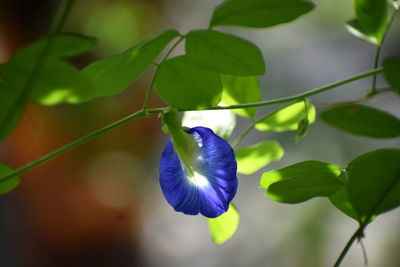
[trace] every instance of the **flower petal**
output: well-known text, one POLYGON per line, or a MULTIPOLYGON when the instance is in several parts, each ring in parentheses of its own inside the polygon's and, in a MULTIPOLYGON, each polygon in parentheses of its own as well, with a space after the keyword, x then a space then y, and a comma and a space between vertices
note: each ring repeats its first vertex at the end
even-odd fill
POLYGON ((199 148, 196 157, 195 166, 191 166, 193 171, 188 173, 181 163, 178 156, 175 152, 171 141, 168 142, 162 154, 159 170, 160 172, 160 183, 163 194, 168 202, 175 210, 186 214, 193 215, 200 213, 205 216, 212 218, 217 217, 228 210, 230 202, 236 193, 238 182, 236 173, 237 165, 233 150, 228 143, 218 136, 210 129, 203 127, 195 127, 186 132, 194 136, 199 148))

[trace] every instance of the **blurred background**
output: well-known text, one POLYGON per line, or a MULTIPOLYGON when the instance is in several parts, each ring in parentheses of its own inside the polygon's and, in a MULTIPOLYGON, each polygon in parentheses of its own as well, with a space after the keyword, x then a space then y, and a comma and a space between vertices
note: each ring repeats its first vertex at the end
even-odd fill
MULTIPOLYGON (((360 154, 379 148, 400 146, 399 139, 383 140, 352 136, 329 127, 318 120, 310 127, 308 135, 299 143, 295 144, 293 132, 275 134, 254 132, 240 144, 245 145, 268 139, 278 140, 285 149, 285 156, 281 161, 271 164, 254 175, 239 175, 239 188, 235 203, 241 215, 240 226, 235 236, 225 244, 218 246, 213 243, 208 235, 207 222, 201 216, 187 216, 174 212, 164 199, 158 184, 158 166, 160 154, 168 137, 162 133, 160 120, 155 115, 125 125, 101 137, 22 175, 23 182, 11 193, 0 197, 0 266, 8 267, 53 266, 172 266, 176 267, 197 266, 299 267, 331 266, 356 227, 356 223, 338 211, 325 199, 315 199, 295 206, 277 203, 267 198, 258 186, 261 173, 297 162, 311 159, 330 162, 345 167, 347 162, 360 154)), ((374 47, 359 40, 347 33, 344 26, 345 22, 354 17, 353 2, 348 0, 314 0, 317 9, 294 22, 265 30, 226 28, 216 29, 237 34, 254 42, 263 50, 268 73, 260 79, 264 99, 287 96, 309 90, 373 68, 374 47)), ((94 60, 123 51, 138 42, 173 26, 183 34, 193 29, 206 28, 214 7, 222 1, 218 0, 76 0, 64 30, 83 33, 98 38, 98 43, 92 51, 72 60, 80 68, 94 60)), ((98 99, 85 104, 48 107, 27 103, 24 117, 10 137, 0 147, 0 161, 16 168, 45 154, 77 138, 139 109, 154 71, 151 67, 129 88, 119 95, 98 99)), ((53 15, 61 1, 50 0, 0 0, 0 63, 7 61, 18 49, 46 34, 53 15)), ((394 210, 380 217, 367 228, 364 242, 371 267, 385 266, 390 267, 400 266, 400 210, 394 210)), ((370 79, 365 79, 310 98, 320 112, 332 103, 362 98, 370 88, 370 79)), ((388 92, 370 100, 366 103, 400 116, 399 96, 388 92)), ((400 56, 400 19, 396 19, 384 45, 382 58, 386 55, 400 56)), ((363 266, 363 257, 360 245, 354 244, 342 266, 363 266)), ((238 125, 233 137, 238 136, 250 123, 238 117, 238 125)), ((164 106, 163 102, 154 95, 150 106, 164 106)), ((259 116, 278 107, 274 106, 258 110, 259 116)), ((379 78, 378 85, 384 88, 385 82, 379 78)))

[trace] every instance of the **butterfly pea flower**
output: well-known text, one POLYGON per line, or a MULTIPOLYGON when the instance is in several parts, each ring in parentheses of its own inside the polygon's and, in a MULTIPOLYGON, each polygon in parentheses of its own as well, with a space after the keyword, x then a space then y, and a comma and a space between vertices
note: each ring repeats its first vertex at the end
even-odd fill
POLYGON ((196 215, 200 213, 206 217, 213 218, 217 217, 228 210, 229 205, 236 193, 238 184, 236 171, 237 165, 233 150, 227 142, 215 134, 211 129, 203 127, 195 127, 185 132, 193 136, 197 147, 187 158, 183 159, 178 155, 174 149, 173 141, 169 140, 162 154, 159 167, 160 177, 160 185, 164 196, 169 204, 178 212, 182 212, 189 215, 196 215))

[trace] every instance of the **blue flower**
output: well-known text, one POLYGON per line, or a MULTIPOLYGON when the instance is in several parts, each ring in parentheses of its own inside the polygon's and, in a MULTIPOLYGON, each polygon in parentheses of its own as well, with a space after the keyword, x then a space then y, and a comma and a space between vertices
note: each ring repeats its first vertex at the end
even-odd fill
POLYGON ((214 133, 211 129, 203 127, 195 127, 186 132, 193 136, 198 146, 196 153, 190 161, 192 166, 187 166, 180 161, 179 157, 175 151, 171 139, 167 144, 162 154, 159 168, 160 176, 160 184, 164 196, 170 205, 174 207, 175 211, 182 212, 189 215, 196 215, 199 213, 207 217, 212 218, 217 217, 228 210, 229 204, 235 195, 237 190, 238 182, 236 173, 237 165, 233 150, 228 143, 214 133))

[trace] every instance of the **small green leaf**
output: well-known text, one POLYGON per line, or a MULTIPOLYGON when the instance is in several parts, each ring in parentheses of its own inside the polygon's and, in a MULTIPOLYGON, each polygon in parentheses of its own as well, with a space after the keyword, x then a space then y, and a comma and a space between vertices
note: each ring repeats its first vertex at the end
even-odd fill
POLYGON ((384 74, 386 79, 390 85, 396 89, 400 90, 400 58, 390 57, 385 59, 383 63, 384 69, 384 74))
POLYGON ((191 128, 201 126, 209 128, 213 130, 215 134, 221 137, 226 140, 230 140, 229 139, 235 127, 236 123, 236 117, 234 113, 230 110, 204 110, 202 111, 188 111, 184 113, 182 121, 182 125, 191 128))
POLYGON ((232 202, 229 206, 229 210, 216 218, 207 218, 210 233, 211 237, 216 244, 221 244, 225 242, 233 236, 237 229, 239 225, 239 221, 240 217, 238 212, 232 202))
MULTIPOLYGON (((261 90, 256 76, 238 76, 222 75, 223 93, 222 100, 221 100, 224 104, 229 105, 242 104, 256 102, 260 100, 261 94, 261 90)), ((241 116, 252 118, 254 118, 256 112, 256 108, 249 108, 245 109, 237 109, 231 110, 241 116)))
POLYGON ((141 42, 123 53, 116 55, 94 62, 83 69, 83 73, 90 81, 92 85, 96 90, 92 92, 91 97, 92 98, 116 94, 119 93, 130 85, 141 73, 145 71, 148 67, 156 58, 170 41, 180 34, 175 30, 171 29, 162 33, 157 37, 141 42))
MULTIPOLYGON (((303 99, 301 101, 288 105, 273 112, 269 114, 260 120, 255 124, 255 128, 261 131, 266 131, 279 132, 293 130, 297 130, 300 121, 305 118, 306 114, 305 107, 303 99)), ((308 102, 307 107, 308 120, 309 124, 313 123, 315 121, 316 111, 314 106, 308 102)))
POLYGON ((307 118, 304 118, 299 121, 297 130, 295 138, 296 142, 300 141, 300 139, 306 135, 308 130, 309 122, 307 118))
POLYGON ((356 135, 366 136, 380 138, 388 138, 395 137, 400 135, 400 120, 393 116, 387 113, 374 108, 356 104, 346 104, 331 108, 321 113, 321 118, 327 123, 332 126, 356 135))
MULTIPOLYGON (((6 180, 0 180, 0 195, 6 194, 7 193, 11 191, 20 183, 20 179, 19 178, 15 176, 6 180)), ((6 165, 2 163, 0 163, 0 177, 6 175, 14 170, 11 169, 11 168, 6 165)))
POLYGON ((229 0, 224 2, 215 9, 210 24, 212 26, 224 25, 249 27, 258 28, 264 28, 292 21, 314 9, 314 4, 306 0, 250 0, 240 1, 236 0, 232 1, 229 0))
POLYGON ((188 58, 197 64, 203 67, 220 73, 234 75, 242 76, 263 75, 265 72, 265 65, 262 54, 259 48, 252 43, 239 37, 211 30, 194 30, 187 34, 185 47, 188 58))
POLYGON ((343 182, 339 177, 341 173, 341 168, 335 165, 317 161, 305 161, 277 170, 264 173, 261 179, 260 186, 267 190, 267 196, 276 201, 287 203, 297 203, 305 201, 314 197, 323 196, 328 196, 334 193, 341 188, 343 182))
POLYGON ((374 37, 378 42, 379 47, 387 28, 389 22, 388 15, 388 0, 355 0, 355 9, 357 17, 357 20, 367 35, 374 37))
POLYGON ((265 141, 260 143, 250 146, 245 147, 235 150, 235 154, 238 166, 238 172, 244 174, 251 174, 257 171, 271 162, 279 160, 283 157, 284 153, 283 149, 278 142, 274 141, 265 141))
POLYGON ((157 92, 160 97, 169 104, 179 109, 202 109, 216 106, 220 101, 222 94, 222 85, 220 75, 217 73, 209 71, 193 63, 184 56, 178 56, 165 61, 159 66, 159 70, 155 82, 157 92))
POLYGON ((395 208, 400 205, 400 150, 392 149, 380 149, 361 155, 348 164, 347 171, 349 179, 348 192, 350 202, 357 212, 360 218, 360 222, 364 222, 370 216, 376 216, 387 211, 395 208))
POLYGON ((357 20, 358 19, 354 19, 352 20, 347 22, 346 24, 346 28, 351 34, 360 39, 364 41, 372 44, 377 46, 381 42, 376 37, 368 35, 362 27, 357 20))

